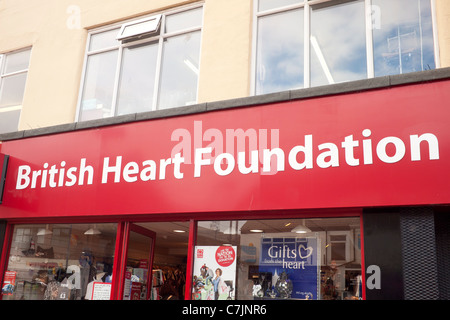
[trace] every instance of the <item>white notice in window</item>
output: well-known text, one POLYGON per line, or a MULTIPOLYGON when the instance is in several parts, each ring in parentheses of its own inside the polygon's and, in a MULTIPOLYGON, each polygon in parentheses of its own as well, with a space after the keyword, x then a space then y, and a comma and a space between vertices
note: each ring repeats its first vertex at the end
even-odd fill
POLYGON ((95 282, 94 281, 93 287, 92 300, 110 300, 111 288, 111 283, 95 282))

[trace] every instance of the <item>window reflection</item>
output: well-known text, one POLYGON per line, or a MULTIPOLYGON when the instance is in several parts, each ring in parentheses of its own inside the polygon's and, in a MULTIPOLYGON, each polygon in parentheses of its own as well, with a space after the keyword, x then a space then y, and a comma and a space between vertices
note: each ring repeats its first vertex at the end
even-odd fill
POLYGON ((126 114, 136 112, 150 111, 153 103, 157 55, 158 43, 146 44, 124 48, 121 74, 118 95, 118 115, 126 114))
POLYGON ((22 104, 23 96, 24 95, 27 73, 21 73, 5 77, 2 79, 0 87, 0 108, 12 106, 17 106, 22 104))
POLYGON ((90 51, 100 50, 105 48, 114 47, 119 45, 119 43, 116 38, 120 28, 116 28, 111 30, 91 35, 90 39, 89 48, 90 51))
POLYGON ((111 116, 114 83, 116 66, 117 62, 118 50, 117 50, 107 52, 93 55, 88 57, 88 60, 83 94, 81 120, 87 120, 103 118, 111 116))
POLYGON ((202 18, 203 12, 202 8, 198 8, 191 10, 171 15, 167 16, 165 26, 165 32, 170 33, 190 28, 197 27, 201 26, 202 22, 202 18))
POLYGON ((431 5, 429 0, 373 0, 372 3, 375 8, 379 10, 379 20, 374 20, 373 30, 374 46, 374 63, 376 76, 388 75, 433 69, 435 68, 431 11, 431 5))
POLYGON ((256 79, 256 94, 268 93, 303 87, 304 62, 303 61, 304 54, 303 23, 303 9, 262 17, 258 21, 257 59, 256 70, 257 74, 256 79))
POLYGON ((285 0, 281 1, 259 0, 256 8, 257 29, 255 59, 254 90, 255 94, 261 94, 301 88, 305 86, 317 86, 361 79, 376 76, 392 75, 432 69, 436 69, 434 46, 431 0, 380 0, 366 1, 362 0, 316 1, 285 0), (309 41, 309 54, 303 57, 303 39, 306 30, 309 41), (303 84, 303 72, 307 81, 303 84))
POLYGON ((164 46, 162 62, 162 70, 158 105, 158 109, 163 109, 188 105, 196 103, 198 75, 199 70, 200 32, 194 32, 185 35, 169 38, 165 41, 164 46))
POLYGON ((3 73, 6 74, 14 72, 21 71, 28 69, 29 62, 30 58, 31 50, 22 50, 24 51, 14 52, 16 53, 7 54, 5 58, 5 67, 3 73))
POLYGON ((31 51, 31 49, 27 49, 0 55, 0 133, 4 133, 16 131, 18 130, 19 121, 21 113, 22 105, 26 82, 31 51))
POLYGON ((288 299, 323 300, 358 300, 362 298, 361 269, 360 219, 356 218, 330 218, 296 219, 222 221, 203 221, 198 223, 197 242, 194 254, 193 287, 192 296, 193 300, 222 299, 253 300, 288 299), (214 283, 215 279, 224 286, 219 291, 214 283), (220 268, 220 276, 215 272, 220 268))
POLYGON ((148 280, 149 276, 148 273, 150 266, 151 251, 153 238, 133 231, 130 231, 128 243, 126 268, 124 288, 123 300, 147 300, 148 292, 148 280))
POLYGON ((367 77, 365 22, 364 18, 365 14, 364 1, 358 1, 341 4, 342 5, 313 6, 311 12, 311 46, 310 50, 311 62, 311 85, 316 86, 321 85, 361 79, 367 77))
POLYGON ((0 133, 12 132, 17 130, 19 123, 20 116, 21 112, 21 108, 19 107, 18 109, 5 111, 0 109, 0 133))
POLYGON ((117 228, 116 224, 99 224, 95 225, 81 224, 52 224, 48 225, 15 225, 10 254, 2 288, 2 299, 7 300, 74 300, 109 299, 111 286, 116 233, 117 228), (94 281, 102 285, 94 288, 94 281))

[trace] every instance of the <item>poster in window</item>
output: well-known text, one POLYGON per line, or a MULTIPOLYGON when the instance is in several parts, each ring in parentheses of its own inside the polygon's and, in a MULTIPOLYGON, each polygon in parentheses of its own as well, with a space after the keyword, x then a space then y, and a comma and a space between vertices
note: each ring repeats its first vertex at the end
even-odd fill
POLYGON ((4 275, 4 279, 3 283, 2 292, 3 295, 12 295, 14 291, 17 272, 13 271, 6 271, 4 275))
POLYGON ((92 297, 91 301, 92 300, 110 300, 111 292, 111 283, 95 282, 93 284, 92 297))
POLYGON ((193 286, 192 299, 197 300, 234 300, 234 291, 236 283, 236 270, 237 246, 196 246, 194 259, 193 286))
POLYGON ((318 238, 263 238, 261 241, 261 250, 258 280, 255 281, 253 288, 253 297, 258 298, 289 299, 300 299, 315 300, 319 298, 320 262, 318 248, 318 238))

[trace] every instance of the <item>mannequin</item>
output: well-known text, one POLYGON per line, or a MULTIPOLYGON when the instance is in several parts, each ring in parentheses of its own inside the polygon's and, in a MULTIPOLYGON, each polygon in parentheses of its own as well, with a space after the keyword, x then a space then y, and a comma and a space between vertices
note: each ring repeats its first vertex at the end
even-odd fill
POLYGON ((92 299, 93 287, 94 282, 104 282, 104 281, 103 277, 107 274, 104 272, 99 272, 93 279, 93 281, 89 282, 86 289, 86 293, 85 298, 86 300, 90 300, 92 299))

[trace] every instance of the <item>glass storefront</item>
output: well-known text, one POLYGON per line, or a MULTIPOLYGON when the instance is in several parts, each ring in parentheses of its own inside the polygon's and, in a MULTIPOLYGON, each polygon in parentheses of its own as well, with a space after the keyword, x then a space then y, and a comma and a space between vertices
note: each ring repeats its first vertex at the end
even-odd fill
POLYGON ((101 283, 96 293, 106 295, 109 299, 113 269, 117 224, 50 224, 44 225, 35 224, 31 225, 15 225, 8 263, 2 287, 3 299, 8 300, 71 300, 92 299, 93 287, 94 283, 101 283))
POLYGON ((198 223, 197 240, 194 256, 194 270, 193 274, 194 284, 192 299, 197 300, 229 299, 248 300, 287 299, 320 299, 329 300, 362 299, 361 278, 360 218, 315 218, 306 219, 253 220, 221 221, 204 221, 198 223))
POLYGON ((360 217, 342 217, 337 218, 279 219, 211 221, 197 221, 197 230, 192 230, 190 221, 125 223, 128 227, 118 230, 120 224, 114 223, 80 224, 18 224, 14 226, 9 256, 3 278, 2 298, 6 300, 97 300, 101 299, 142 300, 252 300, 286 299, 329 300, 362 299, 360 217), (116 248, 116 237, 124 236, 124 240, 117 241, 124 248, 116 248), (187 275, 187 266, 192 261, 192 274, 187 275), (115 282, 111 281, 114 274, 118 277, 115 282), (187 281, 191 281, 192 286, 190 291, 187 281))
MULTIPOLYGON (((154 300, 183 300, 185 295, 186 275, 186 268, 188 251, 189 223, 178 221, 176 222, 157 222, 135 223, 141 230, 141 235, 142 243, 150 244, 152 240, 154 244, 150 260, 150 264, 152 269, 149 292, 147 299, 154 300)), ((145 252, 142 248, 141 253, 145 252)))

